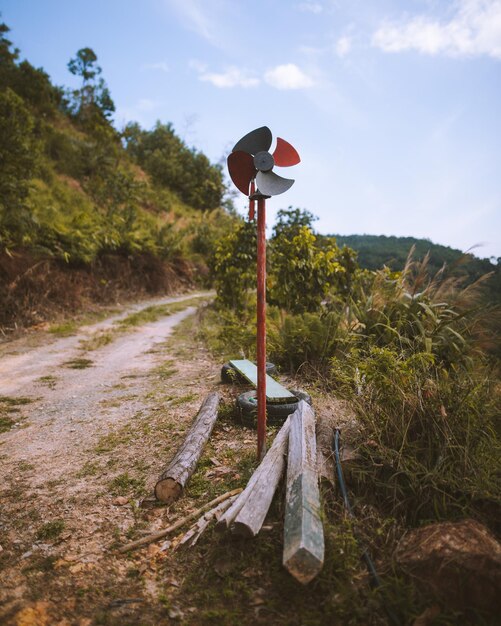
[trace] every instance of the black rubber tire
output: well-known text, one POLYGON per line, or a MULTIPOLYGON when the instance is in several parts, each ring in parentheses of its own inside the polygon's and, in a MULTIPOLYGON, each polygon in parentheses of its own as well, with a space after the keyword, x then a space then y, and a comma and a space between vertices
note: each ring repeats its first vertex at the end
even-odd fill
MULTIPOLYGON (((221 369, 221 378, 222 382, 230 384, 234 384, 236 383, 241 384, 246 382, 246 379, 231 366, 230 363, 224 363, 221 369)), ((267 362, 266 367, 266 374, 272 376, 277 374, 277 369, 275 365, 271 362, 267 362)))
MULTIPOLYGON (((247 425, 255 427, 257 422, 257 402, 256 397, 257 393, 256 389, 239 395, 237 399, 237 407, 243 422, 247 425)), ((267 403, 267 423, 271 425, 281 425, 286 420, 288 416, 296 410, 297 406, 297 402, 289 403, 267 403)), ((311 405, 312 401, 309 394, 300 390, 290 390, 299 400, 304 400, 311 405)))

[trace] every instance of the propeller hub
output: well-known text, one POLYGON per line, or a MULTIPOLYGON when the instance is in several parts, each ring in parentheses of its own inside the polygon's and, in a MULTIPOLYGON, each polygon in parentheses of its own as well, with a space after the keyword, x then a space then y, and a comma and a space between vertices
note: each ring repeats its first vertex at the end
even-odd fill
POLYGON ((254 163, 255 167, 258 171, 265 172, 271 171, 275 163, 273 156, 269 152, 265 151, 259 151, 254 157, 254 163))

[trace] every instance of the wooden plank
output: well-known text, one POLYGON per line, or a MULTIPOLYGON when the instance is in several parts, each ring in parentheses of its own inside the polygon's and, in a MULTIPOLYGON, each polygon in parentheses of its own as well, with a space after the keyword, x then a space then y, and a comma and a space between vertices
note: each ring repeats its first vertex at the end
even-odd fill
POLYGON ((218 393, 210 393, 204 401, 181 447, 175 456, 162 473, 155 487, 155 495, 157 499, 167 503, 174 501, 181 495, 187 482, 193 473, 205 445, 211 433, 218 415, 218 408, 220 397, 218 393))
POLYGON ((290 417, 288 417, 274 439, 273 443, 262 461, 251 477, 246 487, 242 493, 227 511, 221 516, 216 525, 216 530, 225 530, 232 525, 236 533, 247 536, 255 536, 259 531, 264 521, 278 484, 285 468, 285 456, 287 449, 289 434, 290 417))
POLYGON ((316 460, 315 417, 313 410, 305 401, 300 401, 298 408, 290 417, 289 446, 287 472, 283 562, 286 569, 302 584, 310 582, 322 569, 324 558, 324 537, 320 511, 320 501, 316 460))
MULTIPOLYGON (((268 375, 266 375, 266 395, 267 401, 273 403, 287 402, 296 397, 293 394, 283 386, 268 375)), ((249 360, 244 359, 240 360, 234 360, 230 361, 230 365, 240 372, 245 379, 255 387, 257 386, 257 366, 249 360)))

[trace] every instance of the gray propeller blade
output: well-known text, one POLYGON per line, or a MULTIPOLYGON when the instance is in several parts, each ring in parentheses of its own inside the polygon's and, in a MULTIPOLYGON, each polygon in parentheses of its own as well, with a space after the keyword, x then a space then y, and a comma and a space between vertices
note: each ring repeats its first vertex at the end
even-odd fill
POLYGON ((286 192, 293 184, 295 179, 287 179, 277 175, 273 171, 263 172, 259 171, 256 176, 256 185, 259 192, 264 195, 269 196, 274 196, 286 192))
POLYGON ((263 126, 248 133, 236 143, 232 151, 242 151, 247 152, 253 155, 261 151, 268 151, 272 142, 272 134, 269 128, 265 126, 263 126))

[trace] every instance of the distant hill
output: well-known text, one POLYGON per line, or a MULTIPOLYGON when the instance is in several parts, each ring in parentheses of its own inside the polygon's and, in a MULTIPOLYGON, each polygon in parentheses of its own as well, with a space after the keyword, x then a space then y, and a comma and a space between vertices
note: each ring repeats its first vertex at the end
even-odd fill
POLYGON ((430 270, 433 274, 439 270, 446 264, 446 271, 455 276, 467 276, 469 283, 488 273, 494 273, 486 285, 490 300, 501 301, 501 263, 494 264, 488 259, 481 259, 471 254, 466 254, 459 250, 431 242, 427 239, 419 239, 412 237, 402 237, 379 235, 351 235, 345 236, 333 234, 329 236, 336 239, 338 245, 351 247, 358 252, 358 261, 362 267, 373 270, 380 268, 386 265, 394 270, 402 269, 413 245, 415 250, 414 258, 423 258, 428 252, 430 256, 429 263, 430 270))

